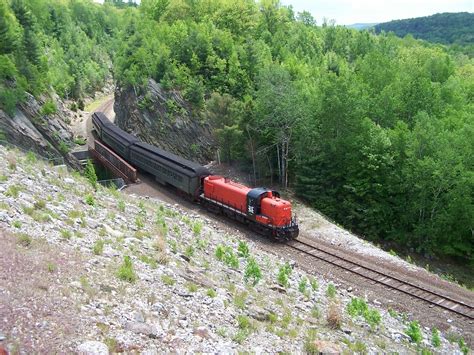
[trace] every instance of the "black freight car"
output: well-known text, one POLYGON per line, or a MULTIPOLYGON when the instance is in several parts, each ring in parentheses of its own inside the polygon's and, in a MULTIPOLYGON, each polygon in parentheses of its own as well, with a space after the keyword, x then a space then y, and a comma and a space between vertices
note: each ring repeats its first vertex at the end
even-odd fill
POLYGON ((122 130, 113 124, 106 124, 102 126, 102 133, 101 138, 103 142, 111 148, 125 160, 130 161, 130 147, 135 143, 140 141, 137 138, 130 134, 122 130))
POLYGON ((102 135, 103 127, 107 125, 111 125, 112 124, 103 112, 94 112, 92 116, 92 120, 93 126, 99 138, 102 139, 102 135))
POLYGON ((130 157, 129 161, 134 165, 142 169, 155 176, 156 180, 163 184, 168 184, 180 190, 186 194, 196 199, 198 198, 202 184, 201 180, 210 174, 208 170, 200 165, 180 157, 156 147, 142 142, 135 142, 130 148, 130 157))

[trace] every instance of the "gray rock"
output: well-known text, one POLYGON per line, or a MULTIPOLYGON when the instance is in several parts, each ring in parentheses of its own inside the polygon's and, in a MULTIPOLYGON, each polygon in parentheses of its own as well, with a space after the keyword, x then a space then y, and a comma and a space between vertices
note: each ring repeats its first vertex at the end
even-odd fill
POLYGON ((6 338, 6 337, 1 331, 0 333, 0 341, 4 341, 6 338))
POLYGON ((136 322, 143 323, 145 322, 145 320, 144 316, 142 312, 138 311, 139 312, 135 312, 134 317, 133 317, 136 322))
POLYGON ((145 323, 135 322, 129 322, 125 324, 125 329, 134 333, 140 334, 144 334, 148 336, 155 336, 157 335, 157 331, 156 327, 153 326, 145 323))
POLYGON ((97 341, 86 341, 78 346, 77 351, 78 354, 83 355, 108 355, 109 353, 107 345, 101 342, 97 341))

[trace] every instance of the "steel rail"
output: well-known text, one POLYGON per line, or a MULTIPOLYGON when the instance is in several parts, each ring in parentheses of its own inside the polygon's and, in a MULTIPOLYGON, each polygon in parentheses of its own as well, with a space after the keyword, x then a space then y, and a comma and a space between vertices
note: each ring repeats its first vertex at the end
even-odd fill
POLYGON ((334 252, 318 246, 299 240, 295 240, 286 244, 287 246, 338 267, 390 288, 401 292, 429 303, 460 315, 469 319, 474 320, 474 307, 461 301, 456 300, 448 296, 443 295, 420 286, 396 276, 389 275, 383 271, 377 270, 367 265, 363 265, 344 256, 339 255, 334 252), (308 249, 297 246, 302 245, 308 249), (450 302, 451 305, 445 304, 450 302))

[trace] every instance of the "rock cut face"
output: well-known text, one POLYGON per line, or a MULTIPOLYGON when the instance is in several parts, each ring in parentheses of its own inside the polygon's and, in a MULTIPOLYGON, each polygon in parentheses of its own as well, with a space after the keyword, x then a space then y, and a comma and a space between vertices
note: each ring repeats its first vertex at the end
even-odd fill
POLYGON ((202 164, 206 164, 215 159, 216 143, 211 132, 211 127, 207 122, 203 122, 191 112, 191 105, 185 101, 177 91, 166 91, 151 78, 142 93, 137 93, 132 89, 117 88, 115 92, 115 101, 114 108, 116 115, 115 123, 121 128, 137 137, 141 140, 188 159, 202 164))

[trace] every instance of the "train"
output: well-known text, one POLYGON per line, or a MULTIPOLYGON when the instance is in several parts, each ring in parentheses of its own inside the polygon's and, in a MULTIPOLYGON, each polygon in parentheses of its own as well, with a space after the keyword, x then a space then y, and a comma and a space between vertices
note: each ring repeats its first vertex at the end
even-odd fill
POLYGON ((132 165, 154 176, 159 183, 173 187, 179 193, 215 213, 221 214, 247 225, 260 234, 268 236, 278 241, 287 241, 298 238, 299 230, 297 220, 292 214, 292 206, 290 202, 281 198, 279 192, 262 187, 252 188, 236 182, 226 177, 214 175, 205 167, 157 147, 141 141, 136 137, 124 131, 111 122, 102 112, 95 112, 92 116, 92 124, 98 138, 105 144, 132 165))

